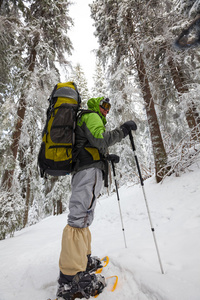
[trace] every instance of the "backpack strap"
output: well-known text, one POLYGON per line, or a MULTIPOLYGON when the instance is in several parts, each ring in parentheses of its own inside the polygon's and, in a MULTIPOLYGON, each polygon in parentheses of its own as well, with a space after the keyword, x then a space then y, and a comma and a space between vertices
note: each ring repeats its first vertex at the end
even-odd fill
POLYGON ((81 101, 81 97, 78 91, 77 85, 73 82, 73 84, 78 95, 78 105, 80 108, 81 101))
POLYGON ((77 115, 77 121, 81 119, 80 118, 85 114, 90 113, 97 113, 99 116, 99 113, 95 111, 87 109, 79 109, 77 115))
MULTIPOLYGON (((108 162, 101 154, 100 156, 102 161, 104 162, 105 166, 105 171, 103 172, 104 184, 105 187, 108 187, 108 162)), ((98 112, 92 110, 86 109, 79 109, 78 113, 77 114, 77 121, 80 120, 83 115, 89 113, 96 113, 101 117, 98 112)), ((86 141, 78 150, 74 155, 74 162, 76 162, 79 154, 83 148, 87 145, 88 141, 86 141)), ((79 166, 75 167, 75 171, 77 171, 78 167, 79 166)))
MULTIPOLYGON (((80 119, 84 114, 89 113, 95 113, 97 112, 87 109, 89 110, 83 109, 79 109, 77 113, 77 121, 80 120, 80 119)), ((82 149, 84 149, 88 142, 88 139, 73 155, 73 163, 76 163, 77 161, 78 156, 80 153, 82 149)))
POLYGON ((46 136, 48 132, 47 130, 48 124, 48 123, 51 117, 51 113, 53 109, 55 103, 53 103, 53 96, 56 90, 57 90, 57 86, 56 84, 48 100, 49 104, 49 106, 46 113, 47 117, 46 115, 46 123, 42 133, 42 138, 46 132, 46 136))

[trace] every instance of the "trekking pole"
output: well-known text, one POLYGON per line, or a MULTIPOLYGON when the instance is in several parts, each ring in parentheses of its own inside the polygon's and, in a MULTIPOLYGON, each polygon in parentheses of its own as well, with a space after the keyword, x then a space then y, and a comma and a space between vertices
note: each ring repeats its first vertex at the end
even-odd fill
POLYGON ((118 203, 119 207, 120 216, 121 220, 122 230, 124 238, 125 248, 127 248, 125 233, 125 231, 123 221, 121 208, 119 195, 117 183, 115 170, 115 166, 113 161, 111 161, 113 171, 113 175, 115 183, 116 190, 118 203))
POLYGON ((157 253, 160 266, 161 272, 163 275, 164 273, 164 272, 158 247, 155 234, 155 230, 153 226, 153 224, 151 218, 150 212, 147 200, 144 188, 144 182, 142 177, 140 168, 138 160, 136 153, 136 149, 134 144, 133 137, 131 131, 129 133, 130 140, 134 155, 138 171, 142 188, 143 193, 147 210, 150 224, 151 225, 151 229, 153 236, 157 253))
POLYGON ((107 159, 110 161, 111 161, 112 169, 113 171, 113 175, 115 183, 116 190, 118 203, 120 215, 122 228, 123 236, 124 238, 125 248, 127 248, 126 238, 125 235, 125 231, 123 221, 121 208, 119 195, 117 183, 116 176, 115 167, 114 162, 118 163, 119 161, 119 157, 115 155, 108 155, 107 159))

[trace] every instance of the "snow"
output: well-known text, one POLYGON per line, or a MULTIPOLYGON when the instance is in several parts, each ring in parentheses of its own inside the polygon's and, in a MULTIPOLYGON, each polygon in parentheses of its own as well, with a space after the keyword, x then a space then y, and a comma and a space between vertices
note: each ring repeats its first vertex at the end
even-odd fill
MULTIPOLYGON (((126 238, 127 248, 125 248, 116 192, 108 197, 104 196, 98 199, 96 210, 95 219, 91 227, 93 255, 102 257, 106 255, 110 256, 110 262, 104 271, 105 276, 118 275, 119 282, 115 292, 104 291, 97 299, 102 300, 122 299, 131 300, 200 300, 200 186, 199 182, 200 174, 200 168, 196 163, 185 173, 178 177, 173 176, 167 177, 163 183, 156 184, 154 178, 146 179, 144 186, 161 258, 165 274, 161 272, 141 186, 128 184, 119 189, 119 193, 126 238)), ((62 230, 66 224, 67 214, 49 217, 37 224, 17 232, 15 237, 0 241, 0 281, 1 285, 0 292, 0 300, 34 300, 55 299, 59 269, 58 264, 61 242, 62 230)))

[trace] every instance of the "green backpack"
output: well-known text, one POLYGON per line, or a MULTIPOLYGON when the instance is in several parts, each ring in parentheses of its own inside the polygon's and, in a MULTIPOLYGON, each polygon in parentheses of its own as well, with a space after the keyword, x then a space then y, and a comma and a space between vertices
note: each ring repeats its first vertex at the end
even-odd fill
POLYGON ((42 136, 42 142, 39 153, 38 158, 38 164, 40 169, 41 177, 47 174, 54 176, 61 176, 69 174, 73 171, 74 165, 74 155, 73 151, 75 142, 75 131, 77 119, 77 113, 81 103, 81 99, 75 83, 73 82, 68 82, 64 83, 58 83, 55 87, 49 99, 49 106, 47 110, 47 117, 46 124, 43 131, 42 136))

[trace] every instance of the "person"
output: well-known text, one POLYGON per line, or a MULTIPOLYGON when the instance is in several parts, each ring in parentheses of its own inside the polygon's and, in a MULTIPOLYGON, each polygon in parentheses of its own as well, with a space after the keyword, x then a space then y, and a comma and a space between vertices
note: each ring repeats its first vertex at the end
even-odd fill
POLYGON ((57 297, 68 300, 85 297, 87 300, 90 296, 94 296, 102 291, 105 286, 105 279, 102 275, 91 272, 96 270, 101 266, 101 262, 99 258, 91 256, 91 234, 89 229, 94 217, 94 211, 96 204, 96 200, 102 187, 103 181, 106 177, 106 167, 107 163, 106 158, 108 154, 108 147, 120 141, 129 134, 130 130, 136 130, 137 127, 134 121, 129 121, 111 131, 106 131, 105 126, 107 122, 106 117, 111 107, 109 99, 102 97, 89 99, 87 103, 89 111, 80 115, 77 122, 75 148, 78 153, 78 157, 76 161, 75 171, 72 177, 71 187, 72 189, 69 204, 69 208, 68 223, 63 231, 61 252, 59 262, 60 273, 58 281, 58 286, 57 297))

